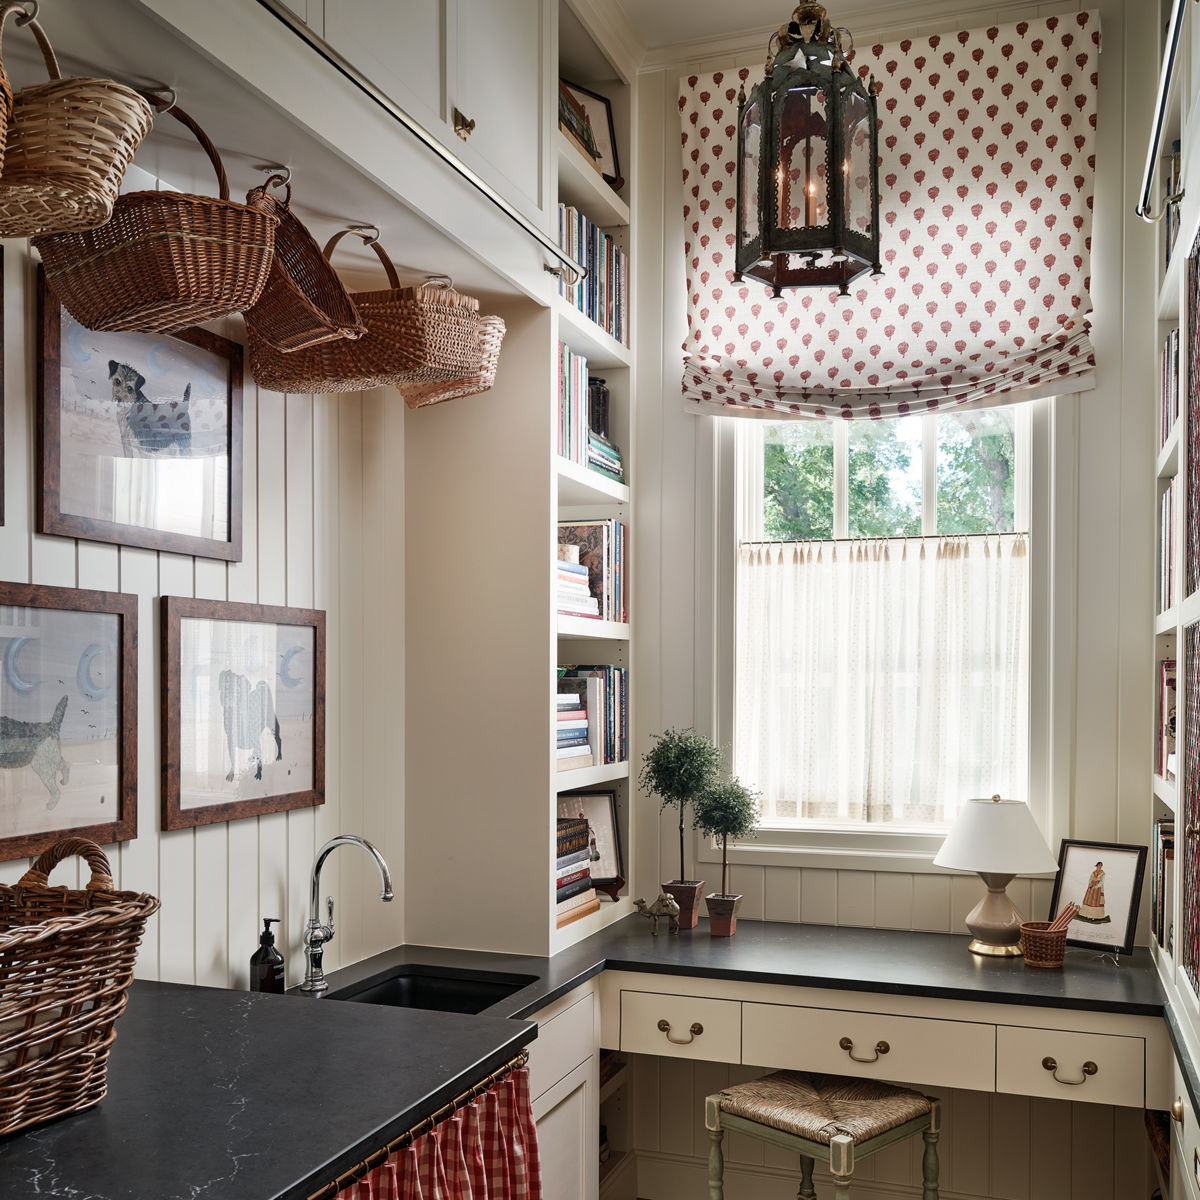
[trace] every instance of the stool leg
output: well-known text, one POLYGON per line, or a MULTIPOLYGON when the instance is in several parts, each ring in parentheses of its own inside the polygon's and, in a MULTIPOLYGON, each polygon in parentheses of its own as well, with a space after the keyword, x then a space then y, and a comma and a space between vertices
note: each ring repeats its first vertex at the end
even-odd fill
POLYGON ((923 1187, 922 1200, 939 1200, 939 1162, 937 1150, 939 1135, 936 1129, 930 1129, 923 1133, 925 1148, 922 1165, 923 1169, 923 1187))
POLYGON ((815 1200, 816 1194, 813 1186, 812 1179, 815 1164, 813 1158, 801 1154, 800 1158, 801 1172, 801 1180, 797 1195, 797 1200, 815 1200))
POLYGON ((710 1143, 708 1161, 709 1200, 724 1200, 723 1179, 723 1168, 724 1164, 722 1148, 722 1143, 724 1131, 720 1129, 709 1130, 710 1143))

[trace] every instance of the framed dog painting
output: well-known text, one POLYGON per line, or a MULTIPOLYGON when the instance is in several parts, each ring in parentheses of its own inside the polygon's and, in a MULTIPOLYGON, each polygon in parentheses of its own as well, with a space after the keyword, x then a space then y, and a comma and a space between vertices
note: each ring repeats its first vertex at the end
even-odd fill
POLYGON ((325 698, 325 614, 321 611, 170 597, 162 597, 162 623, 164 690, 162 828, 177 829, 323 804, 324 798, 325 698))
POLYGON ((242 347, 198 328, 173 335, 92 332, 79 324, 58 303, 39 268, 41 346, 39 360, 39 532, 232 561, 241 560, 242 516, 242 347))
POLYGON ((137 597, 132 595, 1 582, 0 587, 0 860, 34 856, 68 834, 107 844, 136 836, 137 692, 137 597))

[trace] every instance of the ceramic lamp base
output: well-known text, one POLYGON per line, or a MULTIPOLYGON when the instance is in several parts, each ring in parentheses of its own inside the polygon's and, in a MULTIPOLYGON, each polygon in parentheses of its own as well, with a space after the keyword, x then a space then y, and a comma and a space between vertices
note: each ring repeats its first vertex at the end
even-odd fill
POLYGON ((979 873, 988 890, 980 902, 967 916, 966 924, 973 937, 968 949, 975 954, 997 957, 1022 957, 1020 942, 1020 927, 1023 917, 1007 895, 1006 887, 1014 876, 1010 874, 979 873))

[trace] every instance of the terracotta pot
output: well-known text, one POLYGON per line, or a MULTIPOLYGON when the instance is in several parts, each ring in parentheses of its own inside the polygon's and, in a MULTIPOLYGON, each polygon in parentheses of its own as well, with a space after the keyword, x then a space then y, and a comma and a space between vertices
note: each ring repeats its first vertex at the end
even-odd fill
POLYGON ((737 916, 743 895, 729 895, 709 894, 705 898, 710 924, 710 932, 712 936, 728 937, 733 935, 736 929, 737 916))
POLYGON ((679 905, 680 911, 678 921, 680 930, 694 929, 698 925, 700 897, 704 881, 676 880, 661 885, 662 891, 671 895, 679 905))

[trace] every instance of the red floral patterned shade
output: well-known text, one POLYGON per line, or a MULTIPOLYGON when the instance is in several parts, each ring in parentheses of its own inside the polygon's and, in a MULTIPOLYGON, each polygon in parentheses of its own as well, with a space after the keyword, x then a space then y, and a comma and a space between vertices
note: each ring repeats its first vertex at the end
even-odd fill
POLYGON ((737 95, 748 69, 681 80, 684 209, 689 331, 684 347, 683 398, 700 410, 764 417, 877 418, 965 405, 983 407, 1091 385, 1086 377, 1095 363, 1088 330, 1099 26, 1096 10, 873 46, 858 53, 856 68, 881 80, 880 199, 882 278, 863 277, 840 299, 835 290, 797 291, 777 300, 758 281, 733 282, 737 95))

